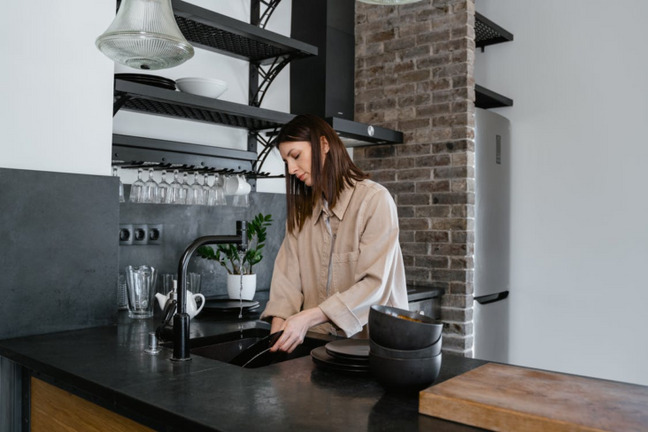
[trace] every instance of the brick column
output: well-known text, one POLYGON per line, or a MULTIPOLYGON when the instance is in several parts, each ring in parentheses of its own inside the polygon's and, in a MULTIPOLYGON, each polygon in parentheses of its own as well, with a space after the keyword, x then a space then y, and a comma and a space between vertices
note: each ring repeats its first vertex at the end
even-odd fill
POLYGON ((356 48, 355 117, 357 121, 404 131, 404 144, 367 147, 354 150, 354 160, 376 180, 390 190, 398 206, 401 232, 400 239, 405 261, 408 283, 446 288, 442 306, 442 318, 446 325, 444 332, 444 350, 472 357, 473 337, 472 315, 474 232, 474 0, 425 0, 417 3, 399 6, 380 6, 356 2, 356 48))

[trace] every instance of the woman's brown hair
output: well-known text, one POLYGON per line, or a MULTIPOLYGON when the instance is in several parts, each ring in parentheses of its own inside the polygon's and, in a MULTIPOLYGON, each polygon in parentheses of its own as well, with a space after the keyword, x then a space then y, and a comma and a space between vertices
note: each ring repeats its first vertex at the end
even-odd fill
POLYGON ((320 197, 325 197, 330 208, 334 208, 342 191, 347 187, 352 186, 355 181, 362 181, 370 176, 361 170, 354 164, 341 140, 329 124, 317 116, 307 114, 297 116, 282 128, 275 142, 276 146, 284 142, 291 142, 306 141, 311 143, 311 171, 312 187, 307 186, 293 175, 288 174, 286 169, 287 226, 290 233, 301 230, 305 222, 312 214, 315 204, 320 197), (321 137, 325 138, 330 146, 323 165, 322 164, 321 137))

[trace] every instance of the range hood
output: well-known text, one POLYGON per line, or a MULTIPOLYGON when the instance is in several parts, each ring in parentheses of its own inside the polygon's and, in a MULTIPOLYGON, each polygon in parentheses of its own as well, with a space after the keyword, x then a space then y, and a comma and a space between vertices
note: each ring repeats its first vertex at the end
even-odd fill
POLYGON ((324 118, 338 133, 347 147, 355 147, 376 144, 394 144, 403 142, 403 133, 397 131, 361 123, 354 121, 355 69, 355 0, 310 0, 292 2, 291 37, 318 47, 318 55, 291 63, 290 95, 291 101, 291 114, 313 114, 324 118))

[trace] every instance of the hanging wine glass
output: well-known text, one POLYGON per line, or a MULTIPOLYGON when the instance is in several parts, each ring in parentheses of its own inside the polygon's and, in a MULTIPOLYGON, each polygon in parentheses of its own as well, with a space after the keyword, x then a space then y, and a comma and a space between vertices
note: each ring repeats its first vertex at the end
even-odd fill
POLYGON ((202 176, 203 181, 202 185, 203 195, 203 205, 208 205, 208 202, 210 187, 208 184, 208 175, 205 173, 203 173, 202 176))
POLYGON ((158 185, 158 192, 157 196, 156 203, 166 203, 167 198, 169 191, 170 186, 166 179, 166 170, 163 170, 161 174, 161 179, 158 185))
MULTIPOLYGON (((124 188, 123 184, 120 178, 119 183, 119 202, 121 203, 125 202, 124 188)), ((119 179, 118 171, 118 167, 114 166, 116 167, 113 167, 113 176, 118 177, 119 179)))
POLYGON ((185 204, 190 205, 194 203, 191 197, 191 187, 188 183, 187 178, 188 180, 188 173, 184 172, 181 181, 181 192, 180 198, 181 202, 178 204, 185 204))
POLYGON ((221 177, 217 174, 215 174, 214 179, 214 183, 212 187, 213 199, 214 199, 212 205, 217 206, 226 205, 227 203, 224 192, 223 185, 224 177, 221 177))
POLYGON ((203 192, 202 185, 198 181, 198 173, 194 173, 193 180, 191 187, 190 193, 192 197, 191 200, 194 205, 204 205, 203 192))
MULTIPOLYGON (((216 192, 215 188, 217 183, 217 174, 211 177, 213 177, 213 182, 211 186, 208 186, 209 188, 206 193, 206 205, 211 206, 217 205, 215 204, 216 192)), ((208 185, 209 178, 206 178, 205 183, 205 185, 208 185)))
POLYGON ((157 182, 153 179, 154 171, 151 167, 148 171, 148 179, 144 185, 143 194, 143 201, 141 202, 148 203, 157 203, 158 187, 157 182))
POLYGON ((182 200, 181 185, 179 181, 179 173, 178 169, 173 171, 174 178, 172 182, 170 183, 166 198, 165 199, 165 203, 170 204, 183 204, 182 200))
POLYGON ((138 170, 138 175, 137 179, 131 186, 129 198, 129 202, 134 203, 141 203, 143 199, 144 189, 144 182, 141 177, 143 171, 140 167, 138 170))

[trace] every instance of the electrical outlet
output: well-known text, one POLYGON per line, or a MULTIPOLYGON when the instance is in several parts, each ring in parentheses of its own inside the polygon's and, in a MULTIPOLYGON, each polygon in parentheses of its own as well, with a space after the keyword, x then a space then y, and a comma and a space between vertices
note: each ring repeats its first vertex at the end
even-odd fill
POLYGON ((148 245, 158 245, 162 244, 163 230, 163 224, 148 224, 148 245))
POLYGON ((145 224, 133 224, 133 240, 132 245, 148 245, 148 226, 145 224))
POLYGON ((119 229, 119 245, 133 245, 133 224, 120 224, 119 229))

